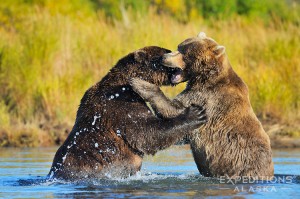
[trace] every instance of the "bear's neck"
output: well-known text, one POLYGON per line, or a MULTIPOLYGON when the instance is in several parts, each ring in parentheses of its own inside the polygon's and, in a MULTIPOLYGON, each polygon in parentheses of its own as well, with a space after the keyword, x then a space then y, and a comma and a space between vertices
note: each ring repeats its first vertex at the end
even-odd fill
POLYGON ((100 85, 104 88, 108 88, 109 89, 113 87, 124 86, 129 85, 129 78, 125 76, 125 74, 120 73, 116 73, 111 71, 100 81, 100 85))
POLYGON ((93 89, 97 90, 97 91, 101 90, 101 95, 99 92, 99 94, 107 99, 112 99, 116 98, 124 100, 128 100, 132 102, 144 102, 144 101, 138 94, 133 91, 132 87, 129 83, 130 77, 126 76, 126 74, 120 73, 116 73, 116 71, 110 71, 101 81, 97 83, 95 87, 93 89))

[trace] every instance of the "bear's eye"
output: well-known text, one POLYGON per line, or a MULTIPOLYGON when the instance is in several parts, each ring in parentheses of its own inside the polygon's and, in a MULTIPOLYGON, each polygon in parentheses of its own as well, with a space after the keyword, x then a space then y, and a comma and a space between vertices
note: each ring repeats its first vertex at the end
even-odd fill
POLYGON ((178 52, 182 54, 186 54, 185 53, 186 50, 183 48, 182 47, 178 47, 178 52))
POLYGON ((154 61, 159 61, 161 57, 162 56, 156 56, 152 57, 151 61, 156 62, 154 61))

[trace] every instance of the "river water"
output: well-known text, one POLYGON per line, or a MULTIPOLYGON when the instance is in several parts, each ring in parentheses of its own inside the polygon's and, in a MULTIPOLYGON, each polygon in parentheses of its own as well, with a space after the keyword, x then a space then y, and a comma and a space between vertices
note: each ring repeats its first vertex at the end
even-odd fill
POLYGON ((144 159, 142 171, 136 175, 126 179, 102 180, 92 180, 84 182, 73 183, 55 180, 50 181, 45 179, 51 165, 54 154, 57 148, 32 148, 26 149, 0 148, 0 198, 204 198, 202 197, 217 198, 300 198, 300 149, 288 150, 273 150, 273 157, 276 176, 270 181, 250 183, 237 183, 221 179, 206 178, 199 175, 188 145, 182 145, 180 146, 174 146, 158 153, 154 156, 148 156, 144 159))

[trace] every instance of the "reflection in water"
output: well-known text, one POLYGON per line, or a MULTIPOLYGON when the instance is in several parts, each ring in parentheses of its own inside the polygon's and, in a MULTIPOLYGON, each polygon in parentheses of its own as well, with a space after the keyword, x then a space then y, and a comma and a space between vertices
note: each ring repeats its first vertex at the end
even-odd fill
POLYGON ((226 196, 231 197, 236 196, 241 197, 262 198, 260 197, 282 198, 300 196, 300 177, 296 175, 300 173, 300 150, 278 151, 274 150, 274 155, 275 173, 281 173, 275 178, 285 178, 288 176, 292 176, 292 181, 270 182, 263 182, 243 184, 244 183, 233 184, 220 179, 206 178, 199 175, 188 145, 183 146, 174 146, 167 150, 162 151, 155 156, 149 156, 144 159, 142 171, 136 175, 126 179, 100 180, 92 180, 83 182, 69 183, 64 181, 52 180, 47 180, 44 176, 48 173, 56 148, 15 149, 0 149, 0 198, 28 197, 33 198, 43 198, 47 197, 64 198, 107 197, 111 198, 122 197, 135 197, 150 198, 154 197, 175 198, 190 198, 204 196, 226 196))

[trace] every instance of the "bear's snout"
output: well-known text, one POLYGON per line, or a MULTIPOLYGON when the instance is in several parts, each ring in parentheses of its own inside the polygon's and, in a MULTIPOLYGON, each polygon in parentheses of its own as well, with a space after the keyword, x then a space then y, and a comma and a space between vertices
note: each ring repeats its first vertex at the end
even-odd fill
POLYGON ((163 55, 162 60, 162 64, 165 66, 173 68, 178 68, 182 70, 186 69, 185 68, 185 64, 183 60, 183 56, 179 51, 175 51, 175 52, 168 53, 163 55))

